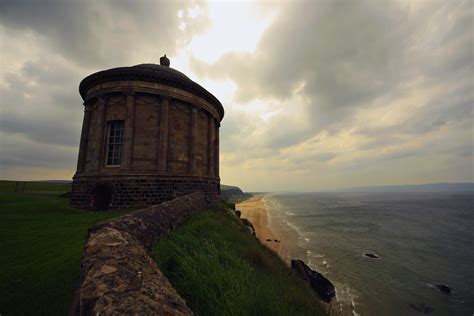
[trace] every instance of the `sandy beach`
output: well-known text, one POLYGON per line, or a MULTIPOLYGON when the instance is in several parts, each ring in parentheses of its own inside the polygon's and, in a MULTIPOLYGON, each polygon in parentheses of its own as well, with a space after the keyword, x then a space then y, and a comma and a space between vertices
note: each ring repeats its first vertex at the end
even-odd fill
MULTIPOLYGON (((274 225, 271 225, 269 216, 263 199, 264 194, 256 194, 248 199, 236 204, 236 209, 241 211, 241 217, 249 220, 254 227, 257 237, 262 243, 275 252, 289 265, 290 265, 292 257, 289 250, 291 246, 296 244, 298 240, 294 240, 295 237, 284 233, 274 225)), ((352 306, 344 306, 334 299, 330 304, 321 301, 322 305, 331 316, 344 316, 353 315, 353 310, 352 306)))
POLYGON ((290 260, 288 257, 288 240, 284 235, 273 227, 270 226, 270 221, 263 199, 264 194, 259 194, 253 196, 248 199, 241 202, 236 205, 236 209, 241 210, 241 217, 249 220, 252 224, 254 226, 257 238, 265 245, 275 252, 289 264, 290 260))

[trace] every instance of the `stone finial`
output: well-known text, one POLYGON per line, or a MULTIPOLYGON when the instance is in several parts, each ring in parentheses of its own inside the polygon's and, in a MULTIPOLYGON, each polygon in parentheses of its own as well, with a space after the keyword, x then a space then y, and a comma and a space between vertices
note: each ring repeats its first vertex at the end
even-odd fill
POLYGON ((170 66, 170 60, 166 57, 166 53, 164 56, 160 57, 160 65, 168 67, 170 66))

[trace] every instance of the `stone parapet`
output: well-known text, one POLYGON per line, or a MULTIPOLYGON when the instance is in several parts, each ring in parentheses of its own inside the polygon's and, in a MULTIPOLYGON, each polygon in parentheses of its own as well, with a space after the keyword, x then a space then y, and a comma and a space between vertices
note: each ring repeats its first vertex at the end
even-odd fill
POLYGON ((180 225, 190 214, 206 209, 207 201, 205 195, 199 191, 173 200, 97 224, 89 229, 88 236, 85 243, 81 265, 80 286, 76 293, 71 310, 71 315, 192 315, 192 311, 186 306, 185 300, 181 298, 147 253, 157 238, 161 237, 180 225))

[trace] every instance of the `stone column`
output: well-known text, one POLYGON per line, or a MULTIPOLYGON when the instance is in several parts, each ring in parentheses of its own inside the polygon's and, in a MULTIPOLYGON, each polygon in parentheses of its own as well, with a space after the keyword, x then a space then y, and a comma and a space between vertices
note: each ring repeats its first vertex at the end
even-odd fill
POLYGON ((161 105, 160 122, 160 126, 159 130, 160 134, 159 136, 158 161, 158 167, 159 171, 167 172, 168 149, 169 127, 169 103, 170 99, 167 97, 163 97, 161 105))
POLYGON ((97 126, 96 125, 95 143, 94 153, 95 167, 94 169, 99 172, 104 164, 103 159, 103 154, 105 151, 105 144, 104 140, 106 139, 106 125, 105 127, 106 121, 106 102, 104 98, 100 97, 97 104, 96 112, 97 118, 96 122, 97 126))
POLYGON ((190 134, 190 138, 189 163, 189 172, 194 173, 196 172, 196 164, 197 142, 197 121, 198 109, 194 107, 191 107, 191 117, 190 134))
POLYGON ((214 174, 214 153, 215 149, 214 148, 215 143, 215 126, 214 119, 211 114, 210 116, 208 126, 208 175, 213 176, 214 174))
POLYGON ((215 169, 214 175, 217 177, 219 177, 219 131, 220 123, 217 121, 215 121, 215 134, 214 159, 214 171, 215 169))
POLYGON ((77 167, 77 173, 83 173, 85 170, 86 159, 87 153, 88 142, 90 126, 91 116, 91 110, 90 106, 86 105, 86 103, 84 103, 85 108, 84 111, 84 115, 81 134, 79 151, 77 167))
POLYGON ((124 146, 123 150, 122 165, 125 170, 131 170, 132 166, 133 154, 134 139, 135 125, 135 98, 133 90, 128 90, 123 93, 126 95, 126 116, 124 124, 124 137, 123 142, 124 146))

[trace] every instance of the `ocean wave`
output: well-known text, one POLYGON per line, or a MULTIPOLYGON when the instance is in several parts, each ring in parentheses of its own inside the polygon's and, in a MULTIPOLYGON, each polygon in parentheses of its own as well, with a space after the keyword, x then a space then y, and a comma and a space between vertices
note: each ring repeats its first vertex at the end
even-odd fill
POLYGON ((285 227, 285 226, 289 228, 297 233, 299 237, 303 237, 302 236, 301 228, 297 226, 293 223, 289 221, 285 220, 283 214, 289 217, 296 215, 296 214, 290 211, 284 210, 282 205, 276 201, 268 197, 266 194, 263 199, 264 204, 267 211, 267 215, 273 220, 277 220, 281 226, 285 227))
POLYGON ((354 291, 347 285, 343 283, 333 282, 335 281, 331 280, 335 286, 336 292, 336 299, 339 303, 341 307, 341 312, 344 307, 346 308, 350 308, 354 316, 360 316, 360 315, 356 310, 356 300, 358 297, 354 291))
POLYGON ((265 194, 262 199, 263 203, 264 203, 265 207, 267 210, 271 208, 275 208, 277 207, 277 203, 273 200, 269 198, 269 194, 265 194))
POLYGON ((312 250, 307 250, 307 255, 312 258, 324 258, 325 256, 325 254, 316 253, 311 251, 312 250))
POLYGON ((300 240, 302 241, 303 240, 306 242, 304 243, 309 243, 309 242, 311 239, 307 237, 300 236, 299 239, 300 240))
POLYGON ((281 223, 295 231, 299 235, 297 236, 302 237, 302 235, 301 228, 290 222, 280 218, 281 223))
POLYGON ((356 312, 355 307, 353 304, 352 308, 353 306, 352 312, 353 316, 360 316, 360 314, 356 312))
POLYGON ((419 282, 422 284, 428 287, 435 289, 437 289, 437 287, 433 284, 425 282, 419 282))

